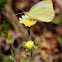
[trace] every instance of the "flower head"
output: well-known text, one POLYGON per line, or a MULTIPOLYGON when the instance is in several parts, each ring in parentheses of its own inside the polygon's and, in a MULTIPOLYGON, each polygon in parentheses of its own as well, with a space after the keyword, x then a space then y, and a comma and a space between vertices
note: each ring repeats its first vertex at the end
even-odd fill
POLYGON ((27 49, 31 50, 34 46, 34 42, 32 41, 27 41, 25 45, 27 49))
POLYGON ((29 27, 35 24, 36 22, 36 21, 29 18, 29 16, 25 15, 23 15, 22 18, 19 18, 20 22, 20 23, 24 24, 24 25, 29 27))
POLYGON ((8 36, 6 40, 6 43, 10 45, 14 43, 14 40, 11 34, 11 30, 9 28, 8 32, 8 36))

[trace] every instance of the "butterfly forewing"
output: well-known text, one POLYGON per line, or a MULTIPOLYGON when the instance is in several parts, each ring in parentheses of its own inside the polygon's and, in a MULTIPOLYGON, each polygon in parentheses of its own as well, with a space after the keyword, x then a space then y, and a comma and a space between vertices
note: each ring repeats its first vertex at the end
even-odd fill
POLYGON ((44 22, 49 22, 54 18, 54 14, 53 5, 51 0, 46 0, 42 1, 39 3, 33 6, 30 10, 28 14, 30 17, 38 20, 44 22))

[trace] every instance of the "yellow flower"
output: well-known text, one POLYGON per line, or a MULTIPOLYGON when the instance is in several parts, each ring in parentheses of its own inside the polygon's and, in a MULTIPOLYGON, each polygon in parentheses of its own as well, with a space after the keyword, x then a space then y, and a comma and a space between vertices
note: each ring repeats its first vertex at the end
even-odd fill
POLYGON ((20 23, 24 24, 24 25, 29 27, 35 24, 36 22, 36 21, 29 18, 29 16, 25 15, 23 15, 22 18, 19 18, 20 22, 20 23))
POLYGON ((27 41, 25 45, 27 49, 31 50, 34 46, 34 42, 32 41, 27 41))

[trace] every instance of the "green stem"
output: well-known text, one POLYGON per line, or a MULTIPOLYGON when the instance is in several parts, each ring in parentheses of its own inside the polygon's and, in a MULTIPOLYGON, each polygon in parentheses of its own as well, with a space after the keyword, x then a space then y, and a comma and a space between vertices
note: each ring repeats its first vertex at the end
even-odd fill
POLYGON ((29 40, 31 40, 31 38, 30 31, 31 27, 28 27, 28 28, 29 40))
MULTIPOLYGON (((31 27, 28 27, 28 28, 29 40, 31 40, 31 38, 30 31, 31 27)), ((33 56, 33 52, 31 50, 30 61, 31 62, 32 62, 33 56)))
POLYGON ((10 50, 13 57, 15 61, 16 62, 16 57, 15 59, 14 53, 12 49, 12 45, 10 45, 10 50))
POLYGON ((28 33, 30 36, 30 28, 32 27, 28 27, 28 33))
POLYGON ((33 58, 33 52, 31 50, 30 61, 31 62, 32 62, 33 58))
POLYGON ((33 60, 33 53, 31 51, 31 57, 33 60))

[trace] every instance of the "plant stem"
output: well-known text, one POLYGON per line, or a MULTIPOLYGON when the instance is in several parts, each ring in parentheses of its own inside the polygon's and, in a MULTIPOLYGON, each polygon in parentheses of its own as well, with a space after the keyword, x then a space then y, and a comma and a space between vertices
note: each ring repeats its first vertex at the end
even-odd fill
POLYGON ((30 27, 28 27, 28 33, 30 36, 30 27))
POLYGON ((28 28, 29 40, 31 40, 31 38, 30 31, 31 27, 28 27, 28 28))
POLYGON ((14 53, 12 49, 12 45, 10 45, 10 50, 13 57, 15 61, 16 62, 16 57, 15 59, 14 53))

